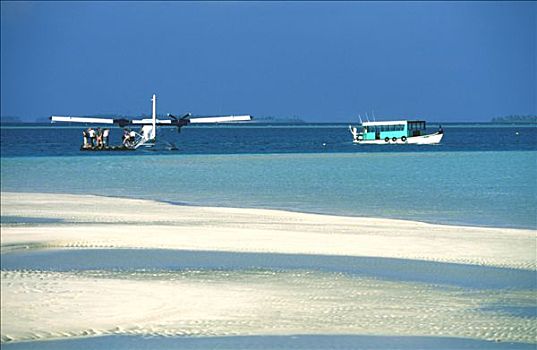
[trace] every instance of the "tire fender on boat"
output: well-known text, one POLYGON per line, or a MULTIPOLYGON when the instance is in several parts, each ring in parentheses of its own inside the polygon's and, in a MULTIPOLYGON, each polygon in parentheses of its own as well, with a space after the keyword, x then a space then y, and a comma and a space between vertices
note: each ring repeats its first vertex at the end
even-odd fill
POLYGON ((407 137, 406 136, 402 136, 401 139, 401 141, 405 142, 407 139, 407 137))
POLYGON ((392 139, 393 142, 396 142, 397 140, 396 136, 395 138, 394 136, 392 139))
POLYGON ((389 137, 385 137, 384 141, 385 139, 385 142, 389 142, 389 137))

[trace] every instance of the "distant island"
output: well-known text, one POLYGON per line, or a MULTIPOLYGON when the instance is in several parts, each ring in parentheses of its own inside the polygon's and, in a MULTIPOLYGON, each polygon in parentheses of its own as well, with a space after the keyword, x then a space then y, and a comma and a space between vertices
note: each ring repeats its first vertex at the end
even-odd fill
POLYGON ((491 120, 492 123, 537 123, 537 115, 508 115, 510 116, 496 117, 491 120))
POLYGON ((277 117, 271 116, 263 117, 253 116, 253 122, 262 123, 286 123, 299 124, 303 124, 307 122, 297 117, 277 117))
POLYGON ((0 118, 0 122, 3 124, 17 123, 21 123, 23 122, 21 119, 21 118, 13 116, 3 116, 0 118))

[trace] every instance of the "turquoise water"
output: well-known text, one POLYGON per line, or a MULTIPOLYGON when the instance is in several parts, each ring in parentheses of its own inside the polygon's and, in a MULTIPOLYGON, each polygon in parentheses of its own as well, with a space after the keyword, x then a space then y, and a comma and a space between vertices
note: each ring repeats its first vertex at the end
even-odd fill
POLYGON ((243 154, 209 155, 159 154, 136 157, 115 155, 79 156, 3 157, 1 161, 2 191, 14 191, 90 194, 152 199, 185 204, 284 209, 329 214, 410 219, 431 222, 506 227, 536 228, 537 196, 537 152, 533 151, 466 151, 450 152, 435 151, 431 152, 390 152, 243 154))

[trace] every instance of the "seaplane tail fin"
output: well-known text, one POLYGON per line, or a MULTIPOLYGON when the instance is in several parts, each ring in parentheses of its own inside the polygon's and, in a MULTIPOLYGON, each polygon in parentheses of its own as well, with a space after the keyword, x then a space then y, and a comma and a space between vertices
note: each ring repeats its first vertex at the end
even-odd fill
POLYGON ((88 123, 109 124, 114 124, 114 119, 101 118, 87 117, 81 117, 61 116, 51 116, 50 118, 51 122, 62 122, 83 123, 88 123))
POLYGON ((230 122, 249 121, 253 119, 250 115, 233 115, 231 116, 206 117, 191 118, 190 117, 189 122, 193 124, 196 123, 215 123, 230 122))

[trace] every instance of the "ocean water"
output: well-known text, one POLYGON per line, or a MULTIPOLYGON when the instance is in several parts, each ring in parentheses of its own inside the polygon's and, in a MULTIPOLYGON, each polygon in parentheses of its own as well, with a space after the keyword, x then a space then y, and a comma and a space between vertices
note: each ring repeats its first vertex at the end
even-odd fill
MULTIPOLYGON (((152 199, 180 204, 283 209, 327 214, 397 218, 439 223, 503 227, 537 228, 537 126, 443 125, 446 134, 441 145, 429 146, 366 146, 353 144, 346 125, 340 124, 306 125, 250 125, 203 127, 187 127, 179 134, 172 128, 159 130, 160 146, 155 149, 132 152, 80 152, 81 127, 21 126, 1 127, 1 191, 43 192, 89 194, 152 199), (172 143, 178 148, 171 151, 172 143)), ((112 143, 117 143, 121 133, 119 129, 112 129, 112 143)))
MULTIPOLYGON (((326 153, 421 152, 486 151, 508 151, 537 150, 537 125, 459 124, 441 124, 446 132, 441 145, 427 147, 407 145, 402 148, 396 145, 388 145, 381 147, 373 145, 354 145, 347 124, 300 124, 296 125, 276 124, 229 124, 212 126, 190 126, 183 128, 179 134, 175 128, 158 128, 159 147, 155 149, 139 150, 135 153, 128 152, 108 153, 112 155, 199 154, 260 154, 283 153, 326 153), (176 150, 169 150, 175 145, 176 150)), ((2 125, 0 143, 2 157, 47 156, 74 156, 81 155, 88 156, 95 155, 78 151, 82 141, 82 126, 64 126, 44 124, 32 125, 2 125)), ((111 128, 111 144, 120 144, 122 132, 120 128, 111 128)), ((438 125, 428 124, 428 132, 436 132, 438 125)))

